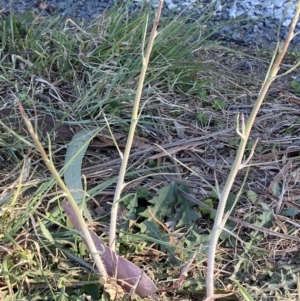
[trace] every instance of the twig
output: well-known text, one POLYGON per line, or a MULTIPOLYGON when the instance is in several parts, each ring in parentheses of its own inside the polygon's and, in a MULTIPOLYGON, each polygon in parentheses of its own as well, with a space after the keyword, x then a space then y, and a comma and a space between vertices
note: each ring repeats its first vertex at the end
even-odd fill
POLYGON ((206 288, 207 297, 211 300, 215 299, 214 290, 214 264, 217 245, 219 236, 222 230, 221 227, 223 221, 223 217, 227 199, 242 161, 244 153, 251 129, 253 125, 258 112, 269 88, 271 84, 274 80, 280 67, 281 62, 286 52, 290 42, 294 36, 294 30, 299 18, 300 6, 300 0, 299 0, 296 9, 295 14, 286 39, 281 48, 278 41, 276 50, 278 50, 278 54, 276 59, 276 51, 274 54, 268 71, 263 84, 248 121, 245 127, 242 126, 242 132, 237 131, 241 135, 241 140, 237 154, 220 199, 210 240, 208 255, 207 269, 206 288))
POLYGON ((281 193, 278 199, 278 200, 275 211, 276 215, 279 215, 280 213, 281 207, 283 202, 283 198, 286 191, 286 181, 284 178, 283 181, 281 193))

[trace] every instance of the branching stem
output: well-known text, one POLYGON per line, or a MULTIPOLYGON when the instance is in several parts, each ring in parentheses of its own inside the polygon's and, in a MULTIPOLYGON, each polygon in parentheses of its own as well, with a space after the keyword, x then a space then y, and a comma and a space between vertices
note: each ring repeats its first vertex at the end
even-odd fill
MULTIPOLYGON (((260 107, 271 84, 276 77, 278 71, 282 60, 288 48, 290 42, 294 36, 294 30, 299 18, 300 6, 300 0, 298 1, 294 17, 289 30, 286 40, 280 48, 277 46, 278 53, 275 52, 268 72, 248 121, 247 122, 245 128, 242 124, 242 131, 238 132, 241 138, 241 141, 238 149, 237 154, 224 188, 220 198, 209 245, 207 269, 206 288, 207 297, 211 300, 215 299, 214 290, 214 265, 215 257, 219 236, 221 232, 222 225, 224 221, 223 217, 227 199, 233 184, 238 171, 240 168, 246 146, 249 136, 251 130, 260 107)), ((239 128, 237 124, 237 129, 239 128)))

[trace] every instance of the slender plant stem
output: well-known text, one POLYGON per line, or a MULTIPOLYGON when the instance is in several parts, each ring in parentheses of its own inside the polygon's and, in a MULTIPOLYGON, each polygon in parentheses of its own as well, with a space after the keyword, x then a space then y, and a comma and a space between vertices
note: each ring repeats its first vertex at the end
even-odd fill
POLYGON ((118 179, 111 211, 110 229, 109 236, 109 245, 112 250, 115 251, 116 237, 116 231, 118 208, 118 202, 125 184, 124 185, 124 180, 129 157, 134 136, 135 129, 138 121, 138 115, 140 100, 144 83, 144 81, 151 53, 155 38, 157 34, 157 28, 159 21, 163 4, 163 0, 161 0, 158 8, 155 22, 152 29, 147 47, 146 54, 142 56, 142 68, 140 76, 133 109, 132 116, 131 124, 127 140, 126 146, 122 160, 118 179))
POLYGON ((56 179, 57 183, 61 188, 64 193, 64 195, 67 199, 74 212, 78 218, 80 224, 81 234, 85 238, 88 248, 90 251, 100 275, 102 278, 102 282, 106 282, 107 278, 107 274, 106 269, 101 259, 99 252, 95 246, 87 226, 83 218, 82 213, 78 207, 69 190, 61 178, 59 174, 55 168, 53 162, 51 158, 49 159, 47 154, 39 140, 39 139, 33 128, 31 123, 28 118, 21 103, 18 98, 14 95, 21 113, 23 119, 27 128, 47 167, 55 179, 56 179))
MULTIPOLYGON (((210 240, 208 255, 207 271, 206 286, 206 291, 207 297, 214 296, 214 264, 217 245, 219 236, 222 230, 222 226, 225 221, 223 218, 227 199, 239 169, 240 169, 245 149, 249 136, 251 130, 260 107, 272 82, 276 77, 278 71, 282 60, 288 48, 290 41, 293 39, 295 27, 298 21, 300 9, 300 0, 299 0, 296 9, 294 17, 289 30, 287 37, 281 48, 280 45, 277 56, 274 63, 271 65, 257 99, 248 121, 245 127, 242 126, 242 132, 240 133, 241 139, 237 154, 224 188, 221 194, 210 240)), ((274 56, 276 56, 275 52, 274 56)))

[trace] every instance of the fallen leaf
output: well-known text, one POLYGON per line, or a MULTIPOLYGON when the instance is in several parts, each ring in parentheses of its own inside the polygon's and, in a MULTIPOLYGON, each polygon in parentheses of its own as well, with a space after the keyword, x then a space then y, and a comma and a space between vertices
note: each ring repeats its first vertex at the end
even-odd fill
MULTIPOLYGON (((101 254, 101 258, 106 268, 107 274, 111 277, 115 278, 118 284, 127 292, 133 292, 143 298, 153 294, 157 292, 158 290, 152 280, 146 275, 142 269, 130 262, 126 259, 118 255, 108 247, 106 245, 97 235, 96 233, 89 229, 90 234, 93 240, 94 244, 96 248, 101 254)), ((67 201, 62 202, 62 206, 65 212, 74 226, 76 230, 80 231, 80 225, 77 217, 70 206, 69 206, 67 201)), ((81 236, 83 241, 87 246, 86 241, 84 236, 81 236)))
POLYGON ((120 300, 124 295, 124 291, 121 286, 117 284, 115 279, 109 278, 107 282, 104 285, 104 291, 109 294, 110 298, 110 300, 120 300))
POLYGON ((300 105, 300 98, 297 97, 291 93, 285 90, 281 89, 280 90, 280 94, 284 96, 287 96, 288 97, 287 100, 295 103, 300 105))

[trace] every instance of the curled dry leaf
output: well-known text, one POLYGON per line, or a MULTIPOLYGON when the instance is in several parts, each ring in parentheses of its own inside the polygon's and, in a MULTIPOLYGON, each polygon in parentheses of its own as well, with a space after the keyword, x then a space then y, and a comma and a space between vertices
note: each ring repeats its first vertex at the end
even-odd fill
POLYGON ((124 291, 121 286, 117 284, 115 279, 109 278, 107 282, 104 285, 104 291, 108 293, 110 297, 110 300, 118 300, 124 296, 124 291))
MULTIPOLYGON (((126 259, 118 255, 106 246, 104 242, 100 240, 96 233, 89 229, 90 234, 97 249, 101 253, 101 258, 106 268, 107 273, 110 277, 114 277, 119 285, 127 292, 133 292, 142 297, 146 297, 153 294, 157 292, 158 290, 152 280, 137 266, 130 262, 126 259)), ((65 212, 74 226, 76 230, 80 231, 80 225, 77 217, 70 206, 69 206, 67 201, 64 201, 62 205, 65 212)), ((81 236, 85 244, 86 244, 85 237, 81 236)))

